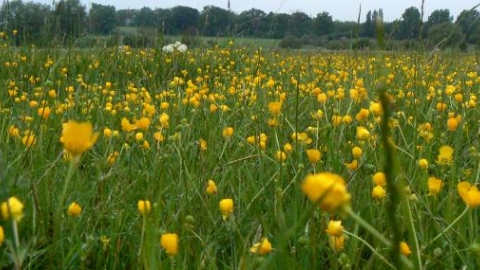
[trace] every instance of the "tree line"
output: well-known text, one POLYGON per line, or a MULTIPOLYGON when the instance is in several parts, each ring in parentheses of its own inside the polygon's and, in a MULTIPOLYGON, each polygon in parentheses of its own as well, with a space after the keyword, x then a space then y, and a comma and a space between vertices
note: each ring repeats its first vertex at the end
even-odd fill
POLYGON ((418 8, 410 7, 405 10, 400 18, 392 22, 384 22, 382 9, 368 11, 360 24, 360 16, 357 22, 336 20, 327 12, 319 12, 314 18, 299 10, 291 14, 267 12, 253 8, 238 14, 216 6, 206 6, 200 11, 191 7, 181 6, 165 9, 153 9, 146 7, 139 9, 117 10, 114 6, 92 3, 89 10, 78 0, 60 0, 53 6, 38 3, 18 1, 4 1, 0 11, 0 30, 6 33, 16 32, 15 38, 16 44, 33 44, 46 46, 55 40, 64 44, 83 36, 102 35, 118 35, 119 28, 129 26, 148 30, 148 36, 154 31, 155 35, 162 36, 180 35, 221 37, 222 36, 267 38, 276 39, 288 39, 314 45, 321 45, 331 41, 339 41, 355 38, 359 46, 369 46, 369 40, 381 36, 386 39, 409 42, 423 41, 431 46, 451 47, 464 46, 469 44, 480 45, 480 13, 476 10, 464 10, 455 19, 448 9, 434 10, 424 22, 418 8))

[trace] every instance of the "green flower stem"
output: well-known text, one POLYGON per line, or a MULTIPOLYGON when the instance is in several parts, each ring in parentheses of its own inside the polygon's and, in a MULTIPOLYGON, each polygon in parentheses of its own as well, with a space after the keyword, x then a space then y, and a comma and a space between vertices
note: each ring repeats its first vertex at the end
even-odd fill
POLYGON ((13 218, 12 219, 12 226, 14 237, 15 246, 15 250, 13 253, 15 269, 22 269, 23 259, 23 255, 21 255, 20 244, 18 230, 18 225, 17 221, 13 218))
POLYGON ((69 166, 65 180, 63 190, 59 202, 58 200, 57 210, 55 214, 54 225, 53 242, 54 248, 53 246, 54 251, 57 247, 57 245, 60 245, 60 248, 63 248, 63 242, 59 240, 60 233, 62 230, 62 213, 64 210, 67 192, 69 184, 73 176, 80 157, 72 157, 69 163, 69 166))
MULTIPOLYGON (((377 230, 362 218, 351 210, 352 209, 344 209, 345 213, 353 219, 361 226, 365 229, 381 242, 387 246, 387 247, 392 248, 392 243, 387 239, 377 230)), ((409 269, 413 269, 413 264, 404 256, 400 256, 400 259, 403 264, 409 269)))
POLYGON ((346 213, 352 218, 361 226, 374 236, 378 240, 384 244, 388 247, 392 247, 392 245, 390 241, 386 238, 377 230, 362 218, 351 210, 352 209, 348 209, 347 208, 346 213))
POLYGON ((390 117, 392 113, 391 111, 390 102, 386 92, 387 90, 386 86, 384 82, 380 82, 377 87, 379 91, 379 96, 384 113, 382 117, 381 126, 380 124, 382 136, 381 137, 384 148, 384 154, 385 160, 384 169, 384 173, 386 177, 387 187, 387 192, 389 196, 389 200, 386 204, 386 218, 390 225, 392 232, 392 262, 394 266, 399 267, 401 263, 400 244, 402 237, 402 232, 397 219, 396 212, 405 196, 400 191, 399 183, 395 180, 397 175, 396 164, 396 157, 394 152, 393 143, 391 140, 391 135, 392 133, 389 124, 390 117))
POLYGON ((19 236, 18 231, 18 224, 16 220, 12 218, 12 227, 14 236, 15 248, 18 250, 20 246, 19 236))
POLYGON ((405 199, 406 206, 406 211, 408 219, 407 218, 408 222, 407 224, 409 228, 410 234, 412 235, 414 243, 414 254, 413 259, 415 263, 415 268, 421 270, 423 269, 422 264, 421 256, 421 252, 419 243, 415 228, 414 223, 413 217, 409 201, 408 199, 405 199))
POLYGON ((377 250, 366 241, 358 236, 354 234, 347 231, 343 231, 343 233, 358 240, 364 244, 366 246, 378 257, 386 264, 391 268, 394 269, 396 269, 393 265, 388 262, 386 258, 381 255, 377 250))
POLYGON ((170 256, 170 269, 173 270, 175 269, 175 260, 174 256, 170 256))
MULTIPOLYGON (((138 253, 138 257, 139 256, 141 255, 144 248, 143 246, 144 246, 145 231, 146 221, 146 215, 142 215, 142 230, 141 234, 140 245, 138 253)), ((146 263, 145 265, 147 265, 146 263)))
POLYGON ((71 179, 72 178, 76 168, 76 164, 78 163, 79 158, 72 157, 72 158, 70 161, 68 171, 66 176, 63 190, 62 194, 60 198, 58 211, 63 211, 63 207, 65 206, 66 194, 68 189, 69 183, 71 179))
POLYGON ((435 237, 426 245, 425 246, 423 249, 425 249, 430 245, 441 237, 457 223, 469 210, 470 208, 467 206, 464 210, 454 221, 450 223, 448 227, 447 227, 435 237))

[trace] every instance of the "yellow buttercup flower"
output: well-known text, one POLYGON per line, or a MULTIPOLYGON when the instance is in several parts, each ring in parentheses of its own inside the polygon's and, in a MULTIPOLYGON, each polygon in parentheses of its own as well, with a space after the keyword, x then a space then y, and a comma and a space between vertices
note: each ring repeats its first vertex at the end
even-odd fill
POLYGON ((12 137, 16 137, 16 138, 20 137, 20 130, 16 127, 12 125, 10 126, 9 126, 8 130, 8 134, 12 137))
POLYGON ((454 149, 447 145, 443 145, 445 146, 440 147, 439 152, 436 163, 440 165, 451 165, 453 162, 453 157, 454 149))
POLYGON ((51 111, 52 110, 48 107, 42 107, 37 110, 38 117, 39 116, 43 119, 45 120, 49 118, 51 111))
POLYGON ((411 251, 407 243, 403 241, 401 242, 400 243, 400 251, 403 255, 408 256, 411 254, 411 251))
POLYGON ((380 200, 386 197, 386 192, 384 188, 382 186, 378 185, 374 187, 372 191, 372 197, 380 200))
POLYGON ((232 199, 230 198, 225 198, 227 199, 222 199, 219 203, 220 212, 222 213, 223 217, 224 221, 225 220, 229 217, 232 212, 233 214, 234 204, 234 203, 232 199))
POLYGON ((126 118, 122 118, 121 121, 121 129, 126 132, 130 132, 138 128, 137 127, 135 124, 131 124, 129 120, 126 118))
POLYGON ((144 142, 144 136, 142 132, 139 132, 135 133, 135 139, 137 142, 142 143, 144 142))
POLYGON ((255 254, 264 255, 269 254, 272 250, 272 246, 268 239, 267 238, 263 238, 260 242, 256 243, 250 248, 250 252, 255 254))
POLYGON ((351 124, 353 120, 351 116, 349 115, 345 115, 341 118, 341 122, 346 125, 350 125, 351 124))
POLYGON ((352 154, 355 159, 360 159, 363 153, 362 149, 360 147, 356 146, 352 148, 352 154))
POLYGON ((324 103, 326 102, 328 97, 327 96, 325 93, 321 93, 317 95, 317 99, 319 103, 324 103))
POLYGON ((429 194, 434 196, 438 194, 441 190, 443 186, 443 182, 442 180, 432 176, 428 178, 427 187, 428 185, 429 194))
POLYGON ((68 215, 76 217, 81 215, 82 211, 82 210, 81 206, 77 203, 76 202, 72 202, 69 206, 67 212, 68 215))
POLYGON ((386 179, 386 175, 382 172, 376 172, 373 176, 372 178, 375 185, 382 186, 386 186, 387 182, 386 179))
POLYGON ((33 132, 29 131, 22 137, 22 144, 29 148, 35 145, 37 141, 36 137, 33 132))
POLYGON ((423 159, 419 159, 417 163, 420 168, 425 170, 428 169, 428 164, 429 166, 427 159, 421 158, 423 159))
POLYGON ((317 149, 307 149, 306 152, 308 158, 311 164, 315 165, 315 164, 319 162, 322 156, 320 151, 317 149))
POLYGON ((326 230, 326 232, 328 235, 338 237, 342 235, 343 233, 344 228, 342 225, 342 221, 338 221, 330 220, 328 226, 326 230))
POLYGON ((103 132, 103 136, 107 138, 111 137, 112 135, 112 130, 109 128, 105 128, 103 132))
POLYGON ((464 202, 469 208, 475 208, 479 206, 480 206, 480 192, 476 186, 470 184, 469 182, 463 181, 458 184, 457 187, 458 192, 461 198, 464 202))
POLYGON ((150 118, 144 117, 143 117, 136 121, 135 125, 140 129, 144 131, 146 131, 148 130, 151 123, 151 122, 150 118))
POLYGON ((165 250, 166 254, 172 257, 178 254, 178 246, 179 238, 177 234, 173 233, 166 233, 161 235, 160 242, 161 247, 165 250))
POLYGON ((269 111, 272 115, 276 116, 280 114, 281 112, 282 107, 282 103, 277 101, 275 102, 270 102, 268 105, 269 111))
POLYGON ((111 239, 106 236, 107 235, 104 235, 100 236, 100 241, 103 245, 103 250, 106 251, 108 246, 111 239))
POLYGON ((368 129, 362 126, 358 126, 360 127, 357 127, 357 131, 356 133, 357 139, 362 140, 367 140, 369 139, 371 134, 370 133, 368 129))
POLYGON ((18 198, 14 197, 10 197, 6 202, 4 202, 0 205, 0 209, 3 217, 5 219, 11 218, 17 222, 19 222, 23 217, 23 210, 24 206, 23 204, 18 198))
POLYGON ((153 136, 156 142, 160 143, 164 141, 165 139, 164 135, 159 131, 158 131, 154 133, 153 136))
POLYGON ((455 131, 459 125, 460 120, 459 122, 458 118, 452 118, 454 117, 447 119, 447 129, 450 131, 455 131))
POLYGON ((311 174, 306 177, 302 184, 302 190, 310 200, 315 203, 318 203, 321 209, 328 212, 333 212, 349 204, 351 197, 347 189, 345 182, 342 177, 336 174, 328 172, 322 172, 324 173, 311 174))
POLYGON ((0 248, 3 243, 4 241, 4 231, 2 226, 0 226, 0 248))
POLYGON ((71 120, 63 124, 63 127, 61 141, 64 145, 65 150, 75 159, 82 155, 86 151, 94 145, 98 138, 98 133, 94 133, 92 125, 88 122, 83 122, 81 123, 71 120))
POLYGON ((217 193, 217 187, 215 183, 211 178, 209 181, 208 179, 208 184, 206 188, 206 193, 210 195, 213 195, 217 193))
POLYGON ((362 107, 358 113, 357 112, 356 119, 358 121, 363 121, 367 119, 368 119, 370 112, 368 109, 363 108, 362 107))
POLYGON ((225 138, 231 138, 229 137, 233 136, 234 132, 234 129, 231 127, 227 127, 223 130, 222 135, 225 138))
POLYGON ((148 215, 151 211, 151 204, 149 200, 139 200, 137 204, 138 211, 144 216, 148 215))
POLYGON ((336 252, 341 252, 339 251, 343 250, 345 241, 345 237, 342 233, 342 235, 338 237, 334 236, 329 236, 329 244, 332 249, 336 252))
POLYGON ((286 160, 287 156, 285 152, 281 150, 277 150, 275 155, 275 159, 280 162, 284 162, 286 160))
POLYGON ((207 141, 201 138, 200 138, 198 142, 200 147, 201 152, 202 151, 206 151, 208 148, 208 146, 207 141))
POLYGON ((293 147, 292 144, 288 143, 285 143, 283 147, 284 152, 288 154, 292 152, 293 151, 293 147))
POLYGON ((312 118, 313 118, 319 121, 323 118, 324 114, 324 112, 320 109, 318 110, 314 113, 311 113, 312 118))
POLYGON ((309 144, 313 142, 314 141, 310 138, 309 137, 307 133, 305 132, 297 133, 299 132, 295 132, 291 135, 291 139, 295 142, 299 141, 297 142, 304 144, 309 144))
POLYGON ((345 163, 345 165, 347 168, 348 169, 352 171, 356 170, 358 167, 358 160, 355 159, 353 160, 349 163, 345 163))
POLYGON ((107 157, 107 164, 109 165, 113 165, 119 156, 120 154, 120 152, 116 151, 114 152, 107 157))
POLYGON ((379 116, 383 113, 383 109, 381 103, 373 102, 370 104, 369 111, 375 116, 379 116))

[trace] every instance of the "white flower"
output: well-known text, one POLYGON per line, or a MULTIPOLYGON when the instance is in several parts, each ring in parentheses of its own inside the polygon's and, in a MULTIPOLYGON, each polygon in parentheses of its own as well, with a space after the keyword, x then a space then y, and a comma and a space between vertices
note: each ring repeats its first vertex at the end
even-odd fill
POLYGON ((182 45, 182 43, 178 41, 176 41, 173 45, 174 48, 178 49, 178 47, 182 45))
POLYGON ((183 53, 187 51, 187 46, 184 44, 180 44, 182 45, 178 46, 177 50, 181 53, 183 53))
POLYGON ((170 45, 166 45, 162 47, 162 51, 165 53, 172 53, 174 52, 174 48, 172 44, 168 44, 170 45))

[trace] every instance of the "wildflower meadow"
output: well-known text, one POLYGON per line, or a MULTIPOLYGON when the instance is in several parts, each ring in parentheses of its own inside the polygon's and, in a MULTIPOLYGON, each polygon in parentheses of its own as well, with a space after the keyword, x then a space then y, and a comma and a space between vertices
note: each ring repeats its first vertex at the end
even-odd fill
POLYGON ((479 192, 479 145, 480 115, 477 102, 480 89, 479 57, 473 53, 440 52, 366 52, 358 51, 326 52, 281 50, 239 46, 233 40, 209 47, 192 49, 180 43, 143 49, 133 49, 127 46, 89 49, 47 49, 3 46, 0 50, 0 208, 0 269, 454 269, 473 269, 480 265, 479 192))

